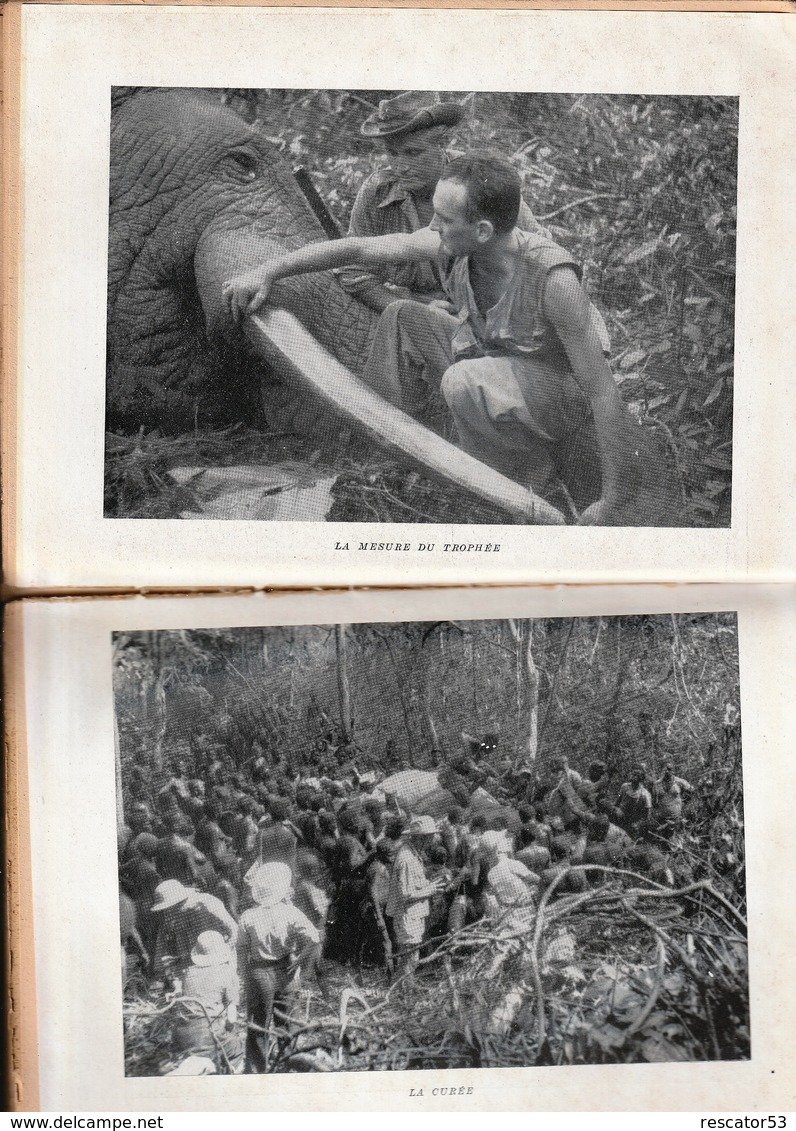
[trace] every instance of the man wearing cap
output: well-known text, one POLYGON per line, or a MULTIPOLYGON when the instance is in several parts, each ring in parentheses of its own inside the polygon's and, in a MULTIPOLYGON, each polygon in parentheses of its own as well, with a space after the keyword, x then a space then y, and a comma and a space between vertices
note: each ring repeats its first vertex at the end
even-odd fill
POLYGON ((396 855, 391 872, 389 892, 385 911, 392 919, 396 941, 402 952, 398 964, 398 973, 411 974, 419 961, 419 949, 424 937, 427 919, 430 913, 430 898, 445 887, 445 880, 428 881, 421 853, 436 833, 436 824, 430 816, 414 816, 410 822, 403 842, 396 855))
POLYGON ((246 1072, 258 1074, 267 1071, 267 1031, 271 1023, 275 1004, 282 1003, 296 974, 303 969, 314 971, 322 992, 327 992, 321 965, 319 932, 306 916, 291 902, 292 872, 286 863, 273 862, 261 865, 252 872, 249 881, 255 906, 241 914, 238 947, 239 967, 244 980, 248 1015, 255 1028, 249 1029, 246 1045, 246 1072))
POLYGON ((309 244, 297 250, 277 253, 269 262, 223 284, 222 291, 234 319, 253 313, 265 302, 274 282, 283 277, 361 262, 368 266, 433 260, 438 264, 446 295, 456 314, 407 300, 390 303, 381 317, 362 379, 387 400, 415 416, 423 414, 433 393, 439 389, 451 413, 461 447, 469 454, 569 512, 585 525, 660 525, 671 521, 674 493, 669 475, 649 436, 625 406, 607 363, 577 262, 564 249, 516 226, 521 196, 519 175, 507 161, 489 154, 473 154, 450 162, 433 192, 434 214, 430 226, 408 235, 361 237, 309 244))
POLYGON ((155 891, 155 900, 151 908, 152 914, 163 915, 158 929, 154 969, 156 974, 163 975, 166 955, 174 959, 176 972, 181 975, 190 962, 191 951, 202 931, 217 930, 230 945, 236 942, 238 931, 237 925, 218 898, 186 886, 176 879, 169 879, 162 882, 155 891))
POLYGON ((201 933, 191 951, 191 963, 186 971, 182 987, 182 999, 178 1007, 172 1038, 174 1052, 179 1055, 188 1054, 215 1059, 219 1050, 234 1074, 241 1072, 243 1067, 242 1043, 237 1030, 240 985, 234 962, 234 953, 218 931, 210 930, 201 933))
MULTIPOLYGON (((445 135, 465 117, 465 107, 457 102, 439 100, 427 93, 410 91, 380 102, 378 109, 363 122, 360 133, 380 145, 390 160, 389 165, 374 172, 360 188, 353 206, 348 235, 355 237, 387 236, 412 233, 428 226, 433 218, 433 192, 449 160, 442 143, 445 135)), ((337 271, 343 289, 380 313, 399 297, 424 303, 446 301, 439 266, 432 260, 407 263, 390 263, 378 267, 352 266, 337 271)), ((523 200, 520 204, 518 226, 525 230, 546 235, 523 200)))

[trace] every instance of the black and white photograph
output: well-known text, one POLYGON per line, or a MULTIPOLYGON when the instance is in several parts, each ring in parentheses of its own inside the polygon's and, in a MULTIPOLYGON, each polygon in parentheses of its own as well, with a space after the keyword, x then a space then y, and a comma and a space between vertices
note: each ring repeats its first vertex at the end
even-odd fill
POLYGON ((104 487, 105 518, 641 527, 726 528, 731 527, 737 168, 739 97, 732 95, 114 86, 111 111, 104 487))
POLYGON ((354 1072, 735 1061, 750 1059, 738 619, 732 612, 672 612, 663 614, 406 621, 115 631, 112 636, 113 685, 125 1076, 129 1077, 354 1072))

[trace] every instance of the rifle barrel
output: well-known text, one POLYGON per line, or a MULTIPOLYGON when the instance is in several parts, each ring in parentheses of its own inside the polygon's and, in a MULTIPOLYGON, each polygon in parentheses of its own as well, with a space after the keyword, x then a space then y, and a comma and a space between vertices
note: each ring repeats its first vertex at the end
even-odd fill
POLYGON ((307 169, 302 165, 293 170, 294 178, 323 229, 329 239, 340 239, 343 235, 337 222, 329 210, 325 202, 318 192, 307 169))

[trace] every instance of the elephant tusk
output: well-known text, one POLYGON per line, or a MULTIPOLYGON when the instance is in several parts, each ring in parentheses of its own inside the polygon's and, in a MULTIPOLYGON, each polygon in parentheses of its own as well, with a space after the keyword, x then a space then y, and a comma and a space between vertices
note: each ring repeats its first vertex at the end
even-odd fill
POLYGON ((260 341, 261 346, 275 348, 298 374, 298 379, 323 400, 363 427, 374 441, 433 474, 475 494, 509 513, 521 523, 537 525, 565 525, 564 515, 539 496, 453 445, 380 396, 323 348, 297 318, 284 309, 268 308, 250 316, 249 322, 266 341, 260 341))

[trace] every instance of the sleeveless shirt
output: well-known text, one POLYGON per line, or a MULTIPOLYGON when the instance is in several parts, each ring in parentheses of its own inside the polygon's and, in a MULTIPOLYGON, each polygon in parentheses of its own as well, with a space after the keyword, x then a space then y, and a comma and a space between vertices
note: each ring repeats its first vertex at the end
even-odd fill
POLYGON ((570 364, 559 338, 544 313, 543 304, 545 285, 550 271, 558 267, 570 267, 581 280, 581 268, 568 252, 549 239, 519 230, 519 253, 514 275, 497 303, 484 314, 479 311, 470 282, 468 256, 453 257, 441 252, 439 258, 440 269, 446 293, 458 312, 455 316, 459 323, 453 334, 452 347, 455 360, 491 356, 513 356, 548 364, 569 372, 570 364))

